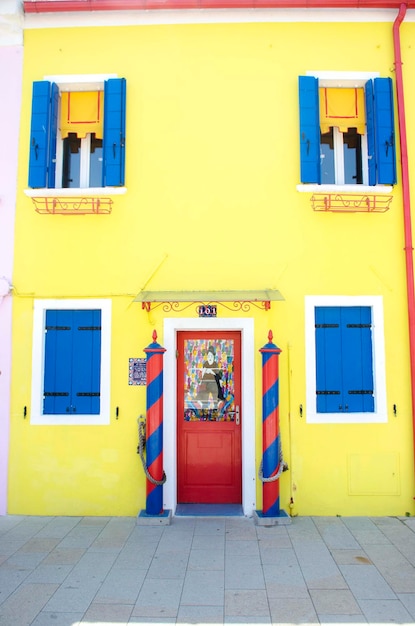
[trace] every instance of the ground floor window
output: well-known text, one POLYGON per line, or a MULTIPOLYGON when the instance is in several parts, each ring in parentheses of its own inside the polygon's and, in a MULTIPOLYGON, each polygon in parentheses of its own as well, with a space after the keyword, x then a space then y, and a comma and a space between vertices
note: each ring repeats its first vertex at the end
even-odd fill
POLYGON ((110 348, 110 301, 92 300, 72 301, 40 300, 35 302, 33 346, 32 405, 31 422, 35 424, 109 424, 109 396, 110 348))
POLYGON ((385 391, 383 317, 381 297, 323 297, 306 297, 307 399, 307 421, 319 423, 326 422, 340 423, 369 422, 382 422, 387 420, 385 391))

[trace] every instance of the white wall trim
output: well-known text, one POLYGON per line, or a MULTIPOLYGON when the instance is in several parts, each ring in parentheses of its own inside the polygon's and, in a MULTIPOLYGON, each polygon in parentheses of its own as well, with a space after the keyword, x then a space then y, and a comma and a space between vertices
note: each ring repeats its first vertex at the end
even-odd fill
POLYGON ((385 365, 384 329, 383 314, 383 301, 382 296, 305 296, 305 342, 306 348, 306 419, 307 423, 329 423, 334 424, 343 423, 387 423, 387 411, 385 365), (315 352, 315 309, 319 306, 369 306, 372 310, 372 332, 375 411, 371 413, 317 413, 316 406, 316 375, 315 352))
POLYGON ((106 425, 110 424, 111 352, 111 301, 102 299, 62 300, 47 299, 34 301, 32 361, 32 384, 30 422, 33 425, 106 425), (69 415, 65 414, 59 415, 43 415, 44 356, 45 334, 44 329, 46 310, 57 309, 61 310, 70 309, 101 309, 101 367, 100 396, 100 415, 69 415))
POLYGON ((177 447, 176 424, 176 395, 177 371, 176 360, 177 332, 190 330, 209 331, 241 331, 242 390, 242 501, 244 515, 251 515, 256 506, 255 426, 255 385, 254 320, 250 318, 239 319, 235 318, 211 319, 187 318, 165 318, 164 323, 164 347, 166 351, 164 358, 164 373, 163 444, 163 462, 167 480, 163 487, 163 507, 175 512, 177 501, 177 447))

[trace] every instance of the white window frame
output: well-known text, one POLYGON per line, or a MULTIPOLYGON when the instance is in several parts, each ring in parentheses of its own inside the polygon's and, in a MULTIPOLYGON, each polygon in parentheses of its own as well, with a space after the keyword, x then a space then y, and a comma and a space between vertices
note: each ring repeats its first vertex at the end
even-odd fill
POLYGON ((34 425, 106 425, 110 424, 110 397, 111 311, 111 301, 103 299, 77 300, 62 300, 47 299, 34 301, 32 360, 32 379, 31 402, 30 423, 34 425), (45 351, 45 327, 46 311, 55 309, 62 310, 101 310, 101 362, 100 385, 100 413, 96 415, 84 414, 43 414, 44 369, 45 351))
MULTIPOLYGON (((340 185, 344 186, 345 184, 344 145, 343 134, 337 127, 333 127, 334 164, 336 187, 340 185)), ((367 142, 367 134, 361 135, 362 171, 363 185, 368 185, 368 165, 367 142)), ((363 186, 359 184, 355 187, 360 188, 363 186)))
MULTIPOLYGON (((82 186, 78 188, 62 188, 62 181, 63 153, 63 141, 58 127, 57 137, 56 156, 55 187, 42 189, 27 189, 23 192, 29 197, 36 197, 85 196, 85 194, 92 195, 120 195, 126 193, 126 187, 100 187, 94 188, 86 186, 82 186)), ((89 75, 46 75, 42 79, 57 84, 59 91, 59 96, 58 119, 60 119, 61 105, 61 93, 75 91, 104 91, 104 82, 111 78, 118 78, 117 74, 93 74, 89 75)), ((90 143, 89 150, 85 140, 81 140, 81 180, 84 184, 87 179, 89 184, 89 161, 90 143), (87 166, 83 163, 88 160, 87 166)))
POLYGON ((387 410, 385 364, 383 301, 382 296, 305 296, 305 334, 306 356, 306 422, 311 424, 334 423, 386 423, 388 419, 387 410), (373 379, 374 387, 375 412, 349 413, 318 413, 316 395, 316 353, 315 330, 315 308, 323 306, 342 307, 363 306, 371 308, 372 320, 373 379))
MULTIPOLYGON (((382 193, 387 194, 392 191, 392 185, 381 185, 369 186, 368 180, 367 134, 362 135, 362 152, 363 184, 344 184, 343 142, 341 137, 336 137, 336 133, 334 133, 335 147, 335 178, 337 182, 334 184, 301 184, 297 185, 297 190, 301 192, 343 192, 366 193, 382 193)), ((307 71, 305 75, 318 78, 319 82, 319 88, 354 88, 365 87, 366 81, 380 77, 380 72, 343 72, 321 71, 307 71)), ((337 135, 342 135, 338 130, 337 135)))
MULTIPOLYGON (((83 138, 81 138, 80 151, 80 168, 79 172, 80 182, 80 188, 85 189, 89 189, 90 171, 91 141, 91 134, 89 133, 83 138)), ((55 174, 56 180, 55 189, 62 189, 63 161, 63 151, 64 141, 59 132, 57 136, 56 157, 56 169, 55 174)), ((60 116, 61 99, 59 97, 59 118, 60 116)))

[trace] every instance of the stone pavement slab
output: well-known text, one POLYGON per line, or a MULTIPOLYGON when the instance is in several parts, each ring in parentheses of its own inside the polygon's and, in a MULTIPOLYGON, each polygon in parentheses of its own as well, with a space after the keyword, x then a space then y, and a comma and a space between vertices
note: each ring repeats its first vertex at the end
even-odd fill
POLYGON ((411 518, 383 517, 295 517, 289 526, 257 526, 251 517, 173 517, 170 525, 138 526, 135 518, 103 517, 52 517, 0 516, 0 626, 124 626, 136 624, 208 624, 223 626, 229 624, 294 625, 307 624, 380 624, 388 622, 404 625, 415 624, 415 520, 411 518))

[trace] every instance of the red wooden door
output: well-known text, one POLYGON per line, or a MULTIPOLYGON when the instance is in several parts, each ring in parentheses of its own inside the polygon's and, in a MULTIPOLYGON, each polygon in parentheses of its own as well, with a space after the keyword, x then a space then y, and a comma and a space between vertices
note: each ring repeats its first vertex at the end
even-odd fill
POLYGON ((240 503, 242 498, 241 427, 241 338, 239 332, 225 332, 180 332, 177 337, 178 359, 177 393, 178 503, 240 503))

